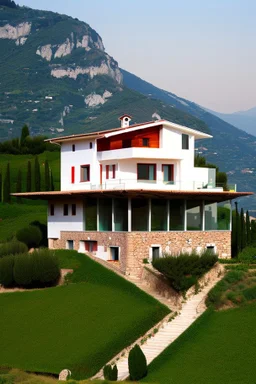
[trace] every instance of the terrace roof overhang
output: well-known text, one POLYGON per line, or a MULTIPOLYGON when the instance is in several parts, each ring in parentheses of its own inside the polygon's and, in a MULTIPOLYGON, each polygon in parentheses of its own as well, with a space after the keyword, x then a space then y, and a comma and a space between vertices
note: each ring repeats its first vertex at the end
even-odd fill
POLYGON ((144 198, 167 199, 201 200, 212 202, 220 202, 228 200, 232 200, 241 197, 253 195, 253 192, 210 191, 172 191, 136 189, 130 189, 126 190, 118 189, 109 189, 107 190, 62 191, 40 192, 18 193, 11 193, 12 196, 36 200, 48 200, 48 201, 60 199, 76 199, 108 197, 111 198, 144 198))

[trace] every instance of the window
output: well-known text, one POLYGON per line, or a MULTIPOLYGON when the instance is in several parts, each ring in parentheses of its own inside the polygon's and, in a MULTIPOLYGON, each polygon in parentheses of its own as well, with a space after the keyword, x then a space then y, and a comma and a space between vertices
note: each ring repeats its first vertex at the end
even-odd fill
POLYGON ((72 147, 72 152, 75 152, 75 144, 73 144, 72 147))
POLYGON ((72 240, 67 240, 66 247, 66 249, 71 250, 75 249, 74 248, 74 241, 72 240))
POLYGON ((72 216, 76 216, 76 204, 72 204, 72 216))
POLYGON ((143 147, 149 147, 149 138, 144 138, 143 137, 142 142, 143 147))
POLYGON ((97 252, 98 248, 98 243, 95 241, 85 241, 85 250, 89 252, 97 252))
POLYGON ((86 182, 90 181, 90 165, 82 165, 81 168, 81 182, 86 182))
POLYGON ((163 180, 165 183, 169 183, 172 184, 174 180, 174 165, 172 164, 168 165, 163 165, 162 168, 163 176, 163 180))
POLYGON ((93 148, 93 144, 94 143, 90 142, 89 147, 91 150, 93 148))
POLYGON ((54 205, 55 204, 50 204, 50 216, 54 216, 54 207, 55 209, 54 205))
POLYGON ((127 140, 123 140, 122 143, 122 148, 130 148, 132 146, 132 142, 131 139, 125 139, 127 140))
POLYGON ((106 165, 106 179, 115 179, 116 171, 116 166, 114 165, 106 165))
POLYGON ((71 183, 74 184, 75 182, 75 168, 73 165, 71 168, 71 183))
POLYGON ((68 216, 68 204, 64 204, 63 209, 63 214, 64 216, 68 216))
POLYGON ((182 149, 188 150, 189 148, 189 135, 185 134, 182 134, 182 149))
POLYGON ((140 180, 148 180, 152 181, 156 180, 156 164, 137 164, 137 179, 140 180))

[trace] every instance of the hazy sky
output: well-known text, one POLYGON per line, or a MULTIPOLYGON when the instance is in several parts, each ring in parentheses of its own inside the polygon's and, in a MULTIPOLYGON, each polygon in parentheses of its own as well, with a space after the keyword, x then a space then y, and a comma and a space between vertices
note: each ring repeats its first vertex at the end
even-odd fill
POLYGON ((248 109, 256 105, 256 0, 250 0, 98 0, 17 0, 18 4, 67 14, 85 21, 101 35, 107 52, 119 62, 119 66, 160 87, 211 109, 221 112, 231 112, 248 109))

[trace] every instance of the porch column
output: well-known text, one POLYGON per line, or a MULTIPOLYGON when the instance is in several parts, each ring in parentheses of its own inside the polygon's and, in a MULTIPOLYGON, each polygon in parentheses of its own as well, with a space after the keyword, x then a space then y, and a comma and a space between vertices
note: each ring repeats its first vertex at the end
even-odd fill
POLYGON ((149 198, 148 201, 148 231, 151 232, 151 204, 152 206, 151 202, 151 198, 149 198))
POLYGON ((184 202, 184 231, 187 231, 187 217, 186 213, 187 203, 185 199, 184 202))
POLYGON ((128 198, 128 232, 131 232, 132 230, 132 205, 131 198, 128 198))
POLYGON ((170 231, 170 201, 168 198, 167 203, 167 231, 170 231))
POLYGON ((202 231, 205 231, 205 202, 203 199, 202 204, 202 231))
POLYGON ((115 230, 115 219, 114 204, 114 198, 112 198, 112 232, 116 231, 115 230))

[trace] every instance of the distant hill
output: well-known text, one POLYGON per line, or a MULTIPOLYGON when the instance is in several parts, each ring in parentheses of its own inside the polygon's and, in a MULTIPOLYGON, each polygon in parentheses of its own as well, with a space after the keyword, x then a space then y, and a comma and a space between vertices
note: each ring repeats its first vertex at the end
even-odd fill
POLYGON ((245 111, 239 111, 234 113, 228 114, 221 113, 213 111, 209 111, 213 114, 236 127, 241 129, 252 135, 256 136, 256 107, 245 111))

